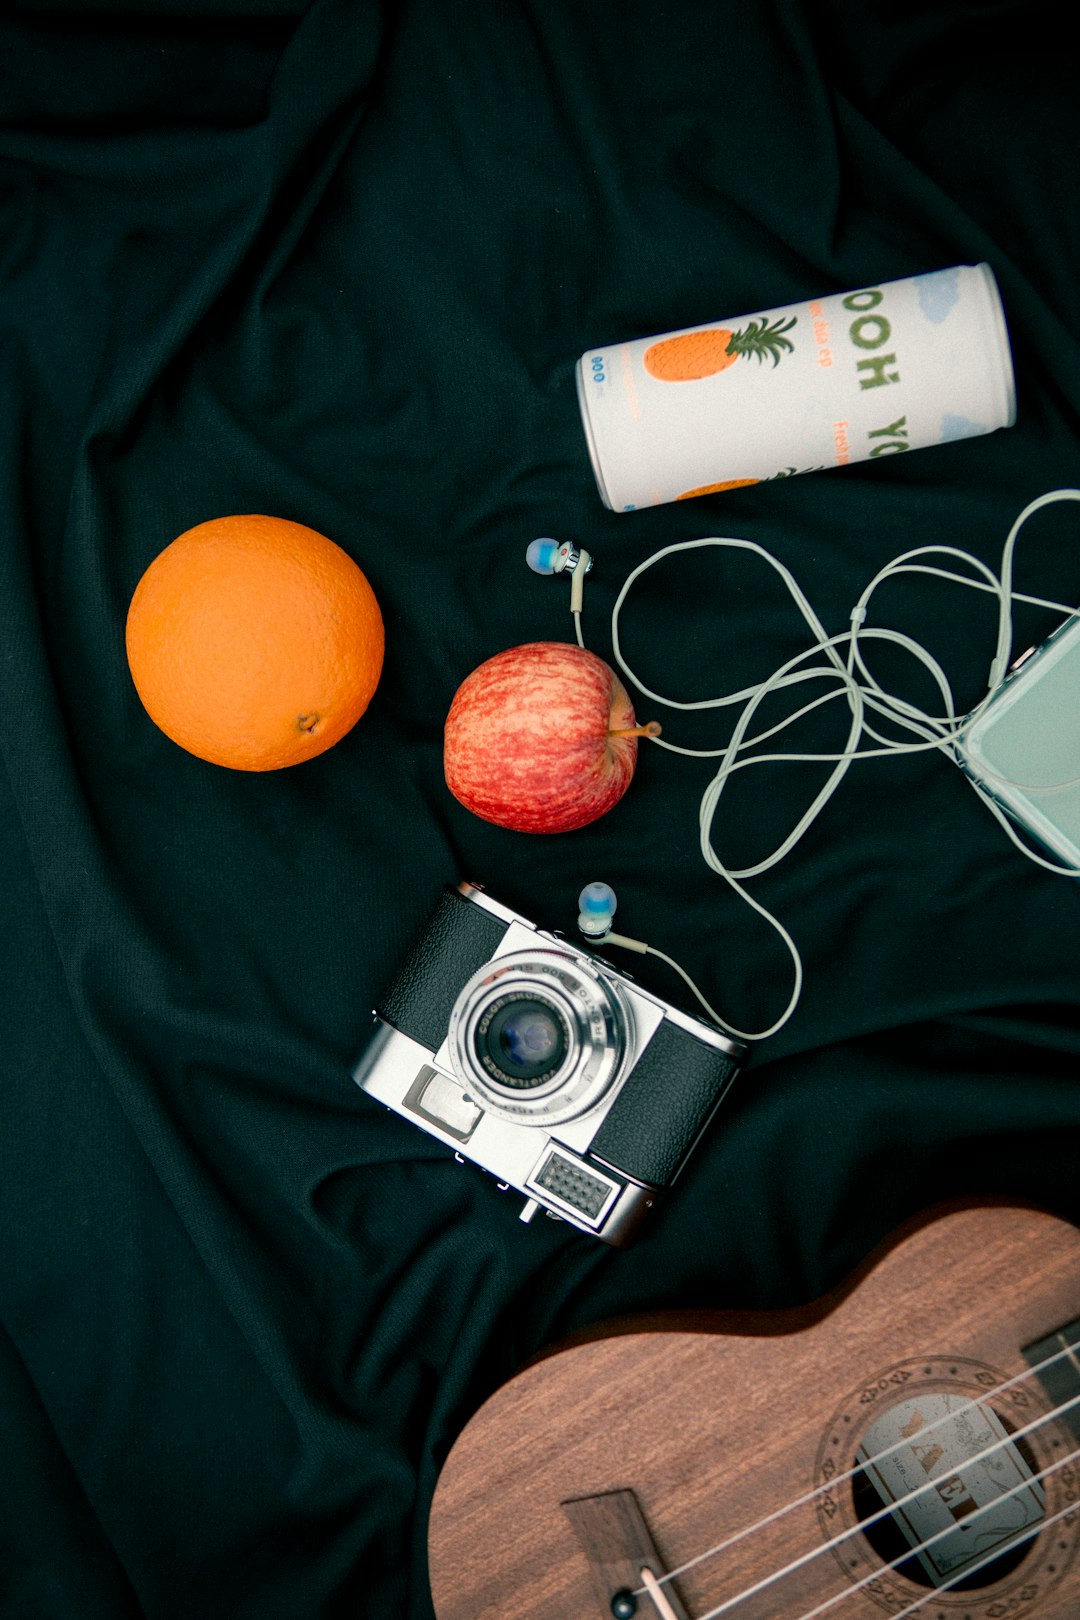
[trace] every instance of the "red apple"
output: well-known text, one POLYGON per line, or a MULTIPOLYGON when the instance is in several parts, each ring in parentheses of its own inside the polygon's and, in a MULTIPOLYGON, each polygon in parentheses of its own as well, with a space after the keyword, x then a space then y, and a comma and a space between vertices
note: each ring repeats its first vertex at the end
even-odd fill
POLYGON ((448 788, 465 807, 487 822, 522 832, 551 833, 577 829, 599 818, 615 805, 629 786, 636 764, 638 735, 658 735, 658 725, 638 726, 630 698, 616 673, 598 656, 572 643, 538 642, 511 648, 487 660, 465 679, 454 696, 445 725, 444 766, 448 788))

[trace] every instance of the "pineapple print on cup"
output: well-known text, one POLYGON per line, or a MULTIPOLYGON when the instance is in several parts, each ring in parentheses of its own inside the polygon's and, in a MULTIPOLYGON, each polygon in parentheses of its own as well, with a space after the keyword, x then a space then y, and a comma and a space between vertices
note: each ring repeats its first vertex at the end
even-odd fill
MULTIPOLYGON (((719 327, 684 333, 654 343, 645 351, 643 362, 648 373, 664 382, 678 383, 695 381, 718 374, 734 364, 740 358, 754 358, 761 364, 767 357, 775 367, 785 351, 792 352, 794 345, 786 335, 798 322, 793 315, 787 319, 751 321, 741 330, 719 327)), ((757 478, 731 478, 682 492, 675 497, 681 501, 736 488, 749 487, 762 481, 757 478)))
POLYGON ((789 467, 778 471, 765 480, 754 478, 730 479, 684 491, 674 498, 678 500, 687 500, 732 489, 752 486, 764 481, 771 482, 812 471, 823 471, 823 466, 803 468, 789 467))
POLYGON ((875 284, 789 306, 587 351, 576 365, 578 402, 592 469, 603 503, 615 512, 699 497, 861 461, 885 461, 903 451, 993 432, 1015 419, 1014 383, 1007 328, 991 267, 981 263, 875 284))
POLYGON ((694 381, 721 373, 741 358, 754 358, 761 364, 767 357, 775 367, 785 351, 791 352, 795 346, 786 335, 797 323, 797 317, 791 316, 786 321, 781 318, 772 323, 765 319, 750 321, 745 328, 733 331, 729 328, 719 327, 684 333, 658 341, 645 350, 643 361, 646 370, 661 381, 676 383, 694 381))

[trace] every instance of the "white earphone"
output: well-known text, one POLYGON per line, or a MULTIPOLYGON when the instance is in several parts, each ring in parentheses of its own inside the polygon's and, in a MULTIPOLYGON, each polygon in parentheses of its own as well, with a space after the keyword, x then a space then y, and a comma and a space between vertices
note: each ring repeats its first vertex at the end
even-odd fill
MULTIPOLYGON (((848 629, 830 637, 789 570, 756 542, 725 536, 678 542, 659 550, 627 575, 611 614, 613 656, 627 679, 645 698, 680 711, 743 705, 729 743, 716 749, 692 749, 655 736, 656 746, 690 757, 715 757, 720 763, 699 804, 699 839, 704 860, 735 892, 777 931, 790 954, 795 975, 787 1007, 768 1028, 755 1032, 740 1031, 718 1016, 682 968, 658 950, 610 931, 616 898, 606 884, 589 884, 579 899, 579 926, 588 938, 659 956, 681 975, 716 1022, 740 1039, 761 1040, 778 1031, 792 1016, 801 994, 803 971, 798 947, 784 925, 746 890, 743 881, 768 871, 791 851, 824 808, 854 760, 936 750, 952 758, 961 734, 984 710, 1009 671, 1013 601, 1046 608, 1066 616, 1078 611, 1072 606, 1014 591, 1012 581, 1013 552, 1022 527, 1037 510, 1057 501, 1080 501, 1080 489, 1059 489, 1040 496, 1022 510, 1006 536, 998 574, 979 559, 955 547, 932 545, 913 549, 894 559, 875 575, 852 610, 848 629), (811 643, 758 685, 718 697, 685 702, 665 697, 640 681, 624 658, 619 637, 619 616, 632 586, 650 567, 685 550, 728 547, 760 555, 784 581, 811 633, 811 643), (866 626, 869 599, 885 580, 904 574, 924 574, 989 593, 998 599, 998 636, 985 694, 972 711, 958 715, 944 669, 917 641, 901 632, 866 626), (771 854, 751 867, 730 870, 719 857, 711 837, 719 800, 735 772, 752 764, 809 761, 834 765, 828 778, 792 831, 771 854), (913 656, 931 675, 942 698, 943 714, 930 716, 881 686, 865 663, 863 644, 871 639, 889 643, 913 656), (845 747, 832 753, 751 752, 814 709, 838 697, 846 701, 851 717, 845 747), (767 695, 810 681, 826 681, 831 688, 766 730, 748 736, 753 717, 767 695), (883 718, 901 731, 900 739, 875 729, 883 718), (952 559, 971 569, 974 578, 941 563, 941 559, 952 559), (820 653, 825 661, 806 662, 820 653)), ((1051 862, 1023 843, 1003 810, 979 791, 1021 852, 1050 872, 1079 876, 1077 869, 1051 862)), ((534 548, 551 547, 545 558, 567 552, 566 566, 586 572, 593 561, 587 552, 552 541, 533 541, 529 565, 543 572, 562 571, 554 565, 540 569, 532 559, 534 548)), ((579 644, 584 645, 580 626, 581 589, 572 605, 579 644)))
POLYGON ((601 938, 610 932, 611 924, 617 905, 616 896, 610 886, 603 882, 596 881, 588 884, 581 892, 579 899, 578 928, 588 938, 601 938))
POLYGON ((592 943, 607 946, 612 945, 643 955, 653 956, 664 962, 682 978, 714 1023, 726 1032, 741 1039, 757 1038, 737 1029, 721 1017, 711 1005, 686 971, 673 958, 642 941, 612 931, 610 924, 617 907, 617 900, 613 890, 606 882, 594 881, 585 886, 579 897, 578 928, 592 943))
POLYGON ((538 574, 548 575, 566 572, 571 575, 571 597, 570 610, 574 618, 578 645, 584 646, 580 620, 583 604, 584 578, 593 565, 593 559, 586 550, 576 547, 570 542, 562 542, 546 537, 540 537, 532 541, 527 548, 526 559, 529 567, 538 574))

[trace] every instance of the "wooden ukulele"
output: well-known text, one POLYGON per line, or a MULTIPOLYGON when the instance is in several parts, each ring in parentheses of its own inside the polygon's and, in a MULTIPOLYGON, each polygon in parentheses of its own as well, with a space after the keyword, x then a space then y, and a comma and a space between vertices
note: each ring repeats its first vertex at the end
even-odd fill
POLYGON ((1080 1620, 1080 1232, 1043 1212, 1003 1206, 941 1208, 900 1229, 844 1286, 810 1308, 764 1315, 705 1313, 615 1325, 531 1363, 485 1404, 454 1445, 438 1482, 428 1535, 431 1584, 438 1620, 804 1620, 899 1620, 912 1613, 929 1620, 1080 1620))

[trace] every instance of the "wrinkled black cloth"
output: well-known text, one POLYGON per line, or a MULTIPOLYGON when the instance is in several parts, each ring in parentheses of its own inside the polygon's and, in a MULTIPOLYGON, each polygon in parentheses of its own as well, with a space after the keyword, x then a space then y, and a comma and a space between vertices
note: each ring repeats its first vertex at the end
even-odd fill
MULTIPOLYGON (((670 541, 720 533, 756 540, 791 569, 834 634, 878 567, 917 543, 960 544, 996 567, 1006 531, 1029 499, 1080 482, 1080 118, 1057 11, 1039 3, 640 0, 372 1, 123 0, 79 8, 27 0, 0 18, 0 463, 2 1026, 0 1033, 0 1612, 6 1620, 323 1620, 380 1614, 430 1620, 425 1519, 441 1460, 472 1411, 527 1358, 569 1331, 641 1308, 792 1305, 830 1287, 900 1220, 943 1197, 1017 1197, 1080 1221, 1080 894, 1020 857, 955 767, 935 753, 860 763, 786 862, 748 886, 793 931, 806 963, 801 1005, 752 1060, 652 1226, 624 1253, 546 1220, 524 1226, 490 1179, 359 1092, 349 1076, 379 990, 445 882, 471 877, 526 916, 573 933, 579 888, 603 878, 619 893, 621 927, 675 956, 740 1028, 766 1025, 787 1002, 792 967, 779 937, 702 863, 696 811, 715 764, 643 747, 635 783, 615 811, 579 833, 533 838, 483 824, 451 799, 442 779, 442 723, 457 684, 490 654, 523 641, 573 638, 565 583, 531 575, 523 551, 536 534, 578 540, 597 558, 585 595, 585 640, 610 659, 610 610, 628 571, 670 541), (1018 385, 1016 426, 978 439, 620 516, 603 509, 589 468, 572 379, 576 357, 595 346, 982 259, 993 265, 1008 316, 1018 385), (137 578, 172 537, 206 517, 271 512, 326 532, 361 563, 384 609, 388 656, 375 700, 352 734, 314 762, 267 774, 231 772, 185 754, 148 721, 126 669, 124 617, 137 578)), ((807 641, 776 577, 750 556, 707 552, 655 568, 623 613, 623 649, 645 683, 684 700, 760 681, 807 641)), ((874 612, 942 657, 963 709, 983 692, 995 633, 990 600, 924 577, 889 587, 874 612)), ((824 778, 824 766, 788 765, 745 774, 725 800, 716 838, 731 866, 751 865, 786 834, 824 778)), ((1019 588, 1069 603, 1080 599, 1076 507, 1032 519, 1016 559, 1019 588)), ((672 742, 722 744, 722 719, 655 712, 672 742)), ((630 969, 659 994, 682 999, 677 980, 649 960, 630 969)), ((1017 646, 1042 639, 1054 617, 1018 607, 1017 646)), ((818 745, 843 744, 837 705, 809 727, 818 745)))

